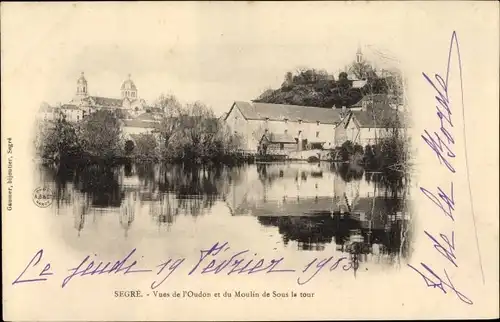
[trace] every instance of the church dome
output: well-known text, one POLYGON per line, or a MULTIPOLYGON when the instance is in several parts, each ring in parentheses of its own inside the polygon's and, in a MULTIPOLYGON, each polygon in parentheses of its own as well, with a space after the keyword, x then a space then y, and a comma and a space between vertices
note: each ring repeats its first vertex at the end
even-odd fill
POLYGON ((122 87, 121 85, 121 90, 137 90, 137 89, 134 83, 130 78, 130 76, 129 74, 129 78, 123 82, 122 87))
POLYGON ((84 76, 84 74, 82 71, 81 75, 77 81, 77 84, 80 85, 87 85, 87 82, 84 76))

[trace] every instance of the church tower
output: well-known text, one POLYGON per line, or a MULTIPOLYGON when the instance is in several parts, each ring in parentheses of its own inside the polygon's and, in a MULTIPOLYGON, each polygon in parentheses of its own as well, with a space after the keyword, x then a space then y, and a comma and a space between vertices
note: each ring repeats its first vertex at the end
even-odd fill
POLYGON ((121 87, 121 93, 122 99, 128 98, 128 99, 132 100, 136 100, 138 98, 137 93, 137 89, 134 83, 131 79, 131 75, 129 73, 128 78, 128 79, 124 81, 121 87))
POLYGON ((356 63, 360 64, 363 60, 363 56, 360 45, 358 43, 358 47, 356 55, 356 63))
POLYGON ((87 96, 88 94, 88 88, 87 81, 84 76, 84 74, 85 73, 81 72, 81 75, 77 81, 77 86, 76 97, 81 99, 82 98, 87 96))

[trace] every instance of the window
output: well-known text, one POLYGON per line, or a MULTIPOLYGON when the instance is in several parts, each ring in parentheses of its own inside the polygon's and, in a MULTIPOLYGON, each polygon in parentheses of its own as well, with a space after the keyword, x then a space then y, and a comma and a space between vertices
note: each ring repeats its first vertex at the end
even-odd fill
POLYGON ((319 131, 317 131, 316 134, 316 138, 320 137, 319 136, 319 131))
POLYGON ((284 143, 280 143, 280 150, 284 150, 284 143))

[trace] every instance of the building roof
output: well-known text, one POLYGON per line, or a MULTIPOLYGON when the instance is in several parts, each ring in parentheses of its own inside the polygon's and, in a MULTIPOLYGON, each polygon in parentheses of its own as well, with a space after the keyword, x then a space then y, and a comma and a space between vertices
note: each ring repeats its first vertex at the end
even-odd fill
POLYGON ((364 110, 352 111, 355 120, 360 128, 402 128, 405 120, 404 113, 393 109, 388 108, 377 110, 371 109, 364 110))
POLYGON ((121 89, 124 90, 137 90, 136 86, 132 80, 130 79, 131 75, 128 75, 129 78, 122 83, 121 89))
POLYGON ((390 124, 394 127, 402 127, 405 120, 405 114, 391 107, 394 106, 392 98, 386 94, 375 94, 373 95, 366 95, 357 103, 351 106, 351 110, 354 120, 360 128, 386 128, 390 124), (353 110, 358 108, 363 108, 360 110, 353 110))
POLYGON ((264 134, 263 138, 265 137, 269 142, 274 143, 296 143, 296 140, 290 135, 289 134, 267 133, 268 134, 264 134))
POLYGON ((367 85, 367 80, 353 80, 352 83, 352 87, 355 88, 362 88, 367 85))
POLYGON ((358 108, 363 106, 363 102, 370 103, 375 107, 384 107, 389 104, 387 94, 375 94, 371 95, 367 95, 363 96, 361 100, 351 106, 351 108, 358 108))
POLYGON ((128 120, 122 120, 124 126, 127 127, 146 128, 159 128, 159 123, 157 122, 146 121, 135 119, 132 119, 128 120))
POLYGON ((96 105, 100 106, 113 107, 122 107, 123 103, 123 100, 121 99, 112 98, 95 96, 89 96, 84 100, 89 100, 96 105))
POLYGON ((82 71, 81 75, 77 81, 77 84, 80 85, 87 85, 87 82, 84 76, 84 74, 82 71))
MULTIPOLYGON (((303 122, 318 122, 329 124, 336 124, 341 121, 340 112, 334 109, 293 105, 277 104, 253 102, 251 103, 247 102, 235 101, 231 109, 236 106, 246 119, 261 120, 269 119, 275 121, 283 121, 286 119, 289 121, 296 122, 300 120, 303 122)), ((230 114, 231 110, 227 113, 230 114)))
POLYGON ((79 110, 79 107, 73 104, 63 104, 61 107, 61 109, 68 110, 79 110))

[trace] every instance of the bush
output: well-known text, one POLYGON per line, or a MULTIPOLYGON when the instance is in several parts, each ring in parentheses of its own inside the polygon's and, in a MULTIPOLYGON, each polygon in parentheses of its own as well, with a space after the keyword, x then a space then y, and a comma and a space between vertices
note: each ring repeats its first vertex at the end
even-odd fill
POLYGON ((354 162, 358 163, 362 162, 363 158, 363 148, 362 146, 358 144, 354 144, 350 141, 346 141, 341 145, 339 153, 340 155, 341 160, 345 162, 354 162))

